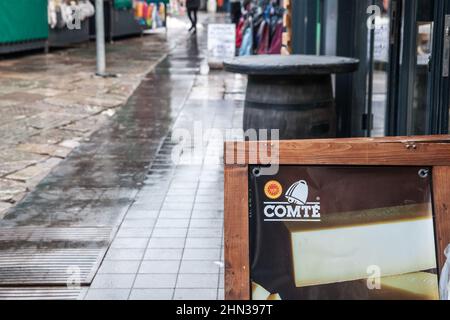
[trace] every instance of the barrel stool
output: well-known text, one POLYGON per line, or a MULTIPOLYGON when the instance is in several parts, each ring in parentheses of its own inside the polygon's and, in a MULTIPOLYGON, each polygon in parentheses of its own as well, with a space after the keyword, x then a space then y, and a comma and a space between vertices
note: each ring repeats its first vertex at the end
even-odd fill
POLYGON ((329 138, 336 137, 336 110, 332 84, 332 74, 355 72, 360 62, 356 59, 339 57, 300 55, 259 55, 238 57, 224 62, 224 67, 226 71, 248 75, 248 84, 246 93, 244 115, 244 130, 279 129, 280 139, 285 140, 312 138, 329 138))

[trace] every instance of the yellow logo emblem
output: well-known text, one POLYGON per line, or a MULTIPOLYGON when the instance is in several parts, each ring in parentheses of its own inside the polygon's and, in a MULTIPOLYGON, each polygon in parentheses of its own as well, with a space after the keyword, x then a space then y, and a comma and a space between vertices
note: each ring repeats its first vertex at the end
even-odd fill
POLYGON ((264 189, 265 194, 268 198, 273 200, 277 199, 282 195, 283 191, 283 189, 281 185, 278 181, 273 180, 266 183, 264 189))

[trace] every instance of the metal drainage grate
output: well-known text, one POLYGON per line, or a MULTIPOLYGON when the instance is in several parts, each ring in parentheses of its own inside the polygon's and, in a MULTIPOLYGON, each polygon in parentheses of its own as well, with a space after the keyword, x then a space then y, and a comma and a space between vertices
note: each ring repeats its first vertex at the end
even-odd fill
POLYGON ((107 248, 103 249, 50 249, 46 250, 36 249, 23 249, 11 251, 5 250, 0 251, 0 286, 11 286, 34 285, 38 286, 57 285, 64 286, 68 284, 75 283, 82 285, 90 284, 97 269, 101 262, 107 248))
POLYGON ((0 300, 73 300, 82 299, 87 289, 85 288, 78 288, 76 289, 64 287, 25 287, 21 288, 17 287, 13 287, 9 288, 5 287, 1 288, 0 286, 0 300))
POLYGON ((109 242, 111 239, 112 228, 108 227, 76 227, 64 228, 42 227, 11 227, 5 228, 0 228, 0 241, 36 241, 40 243, 44 242, 55 241, 99 242, 109 242))

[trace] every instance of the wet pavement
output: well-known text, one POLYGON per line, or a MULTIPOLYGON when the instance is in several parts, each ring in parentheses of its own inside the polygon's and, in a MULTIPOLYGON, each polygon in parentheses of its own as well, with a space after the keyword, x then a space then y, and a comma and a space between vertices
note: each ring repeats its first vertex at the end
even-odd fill
MULTIPOLYGON (((185 30, 169 31, 167 48, 168 56, 157 65, 156 69, 148 74, 124 106, 118 109, 110 119, 55 167, 47 177, 0 221, 0 299, 13 297, 111 299, 223 299, 223 167, 221 163, 223 136, 209 133, 208 129, 241 128, 245 78, 216 70, 203 75, 206 52, 206 28, 202 28, 197 36, 189 36, 185 30), (177 149, 180 133, 193 133, 198 126, 202 128, 201 155, 189 163, 173 164, 172 155, 177 149)), ((212 17, 202 16, 203 22, 223 20, 221 16, 212 17)))
POLYGON ((170 43, 166 41, 166 36, 162 34, 124 40, 107 47, 108 71, 119 76, 115 78, 98 78, 93 75, 95 68, 95 42, 66 50, 53 52, 49 54, 33 54, 26 56, 10 57, 0 57, 0 109, 2 116, 0 120, 0 213, 0 220, 6 211, 15 205, 30 191, 63 159, 76 147, 98 129, 107 123, 118 107, 124 104, 146 75, 167 53, 179 38, 176 34, 170 43))

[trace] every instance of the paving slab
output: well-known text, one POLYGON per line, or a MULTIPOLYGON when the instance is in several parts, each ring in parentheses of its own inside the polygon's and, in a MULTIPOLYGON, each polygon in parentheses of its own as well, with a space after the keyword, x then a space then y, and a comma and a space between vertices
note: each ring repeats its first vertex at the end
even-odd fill
MULTIPOLYGON (((16 181, 8 179, 0 179, 0 201, 5 202, 9 202, 11 205, 11 200, 12 200, 19 194, 21 194, 27 191, 27 189, 25 184, 18 181, 16 181)), ((8 207, 9 208, 11 206, 6 206, 6 203, 4 208, 8 207)))

